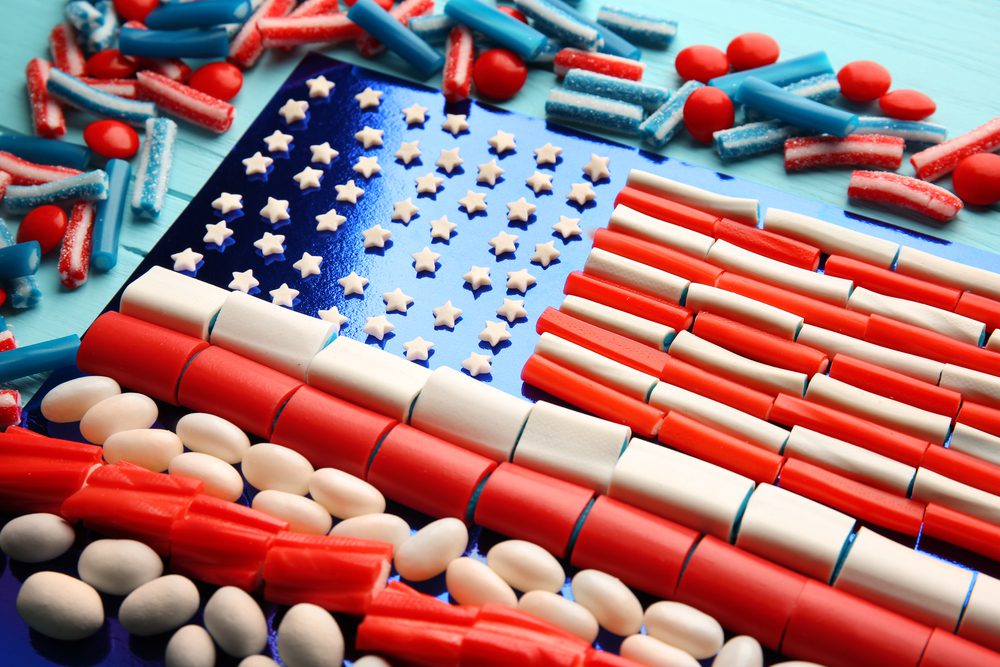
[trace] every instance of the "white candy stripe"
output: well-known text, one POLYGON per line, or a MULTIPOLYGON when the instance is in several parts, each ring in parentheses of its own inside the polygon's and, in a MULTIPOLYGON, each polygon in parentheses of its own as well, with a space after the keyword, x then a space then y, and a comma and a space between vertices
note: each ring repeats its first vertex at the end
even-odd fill
POLYGON ((848 309, 867 314, 877 313, 884 316, 921 327, 973 345, 978 345, 983 341, 985 334, 985 324, 953 312, 909 300, 883 295, 858 286, 851 295, 847 305, 848 309))
POLYGON ((705 257, 715 240, 711 237, 639 212, 619 203, 615 208, 608 223, 608 229, 655 242, 665 246, 677 249, 701 259, 705 257))
POLYGON ((950 444, 950 448, 990 462, 996 465, 1000 465, 1000 437, 958 422, 955 426, 950 444))
POLYGON ((1000 377, 974 370, 950 364, 943 364, 939 382, 940 386, 960 392, 964 398, 996 408, 1000 409, 1000 377))
POLYGON ((875 264, 883 268, 890 268, 900 250, 899 244, 862 233, 819 219, 780 209, 768 208, 764 215, 764 229, 817 245, 825 254, 838 254, 875 264))
POLYGON ((119 310, 121 314, 136 318, 197 338, 208 340, 210 326, 230 294, 226 290, 166 268, 154 266, 127 286, 122 294, 119 310))
POLYGON ((693 311, 705 310, 746 324, 793 341, 804 322, 802 317, 739 294, 707 285, 692 283, 689 287, 686 300, 682 305, 693 311))
POLYGON ((826 353, 831 358, 839 352, 904 374, 937 385, 945 364, 922 357, 884 347, 806 323, 800 330, 796 341, 826 353))
POLYGON ((907 496, 913 479, 916 472, 915 468, 855 445, 800 426, 793 426, 784 451, 785 456, 802 460, 832 471, 837 472, 853 479, 859 479, 865 483, 901 496, 907 496))
POLYGON ((586 299, 570 295, 566 296, 559 308, 559 310, 595 325, 646 344, 661 350, 666 348, 675 333, 672 328, 586 299))
POLYGON ((980 268, 964 264, 906 246, 901 246, 896 270, 904 274, 922 278, 951 287, 956 287, 996 299, 1000 299, 1000 274, 980 268))
POLYGON ((598 353, 546 332, 540 336, 534 351, 541 356, 557 362, 574 371, 641 401, 646 402, 650 392, 657 382, 657 378, 610 359, 598 353))
POLYGON ((609 280, 624 286, 633 288, 646 294, 678 304, 682 303, 689 286, 690 281, 661 270, 598 248, 592 248, 584 268, 585 273, 609 280))
POLYGON ((627 184, 638 189, 661 194, 667 198, 697 208, 713 212, 725 217, 755 225, 758 221, 758 203, 756 199, 733 197, 716 193, 637 169, 631 169, 627 184))
POLYGON ((952 479, 925 468, 919 468, 913 485, 912 498, 924 502, 932 502, 982 519, 996 525, 1000 525, 1000 497, 952 479))

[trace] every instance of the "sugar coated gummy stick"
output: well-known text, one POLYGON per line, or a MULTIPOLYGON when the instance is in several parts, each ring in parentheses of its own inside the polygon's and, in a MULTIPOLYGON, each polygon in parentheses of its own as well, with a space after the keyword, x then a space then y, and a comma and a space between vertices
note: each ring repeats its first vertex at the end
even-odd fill
MULTIPOLYGON (((563 86, 567 89, 638 105, 650 112, 654 111, 664 104, 670 97, 670 91, 663 87, 629 80, 585 69, 570 69, 564 72, 563 86)), ((558 72, 558 53, 555 63, 558 72)))
MULTIPOLYGON (((664 49, 669 47, 677 32, 678 22, 657 16, 633 12, 619 7, 604 5, 599 10, 597 16, 597 22, 612 32, 640 45, 664 49)), ((601 33, 606 37, 606 33, 601 33)))
POLYGON ((763 153, 782 149, 787 139, 802 132, 781 120, 768 120, 743 124, 732 128, 716 131, 713 135, 713 144, 717 154, 724 160, 740 159, 763 153))
POLYGON ((94 170, 51 182, 27 186, 13 186, 8 187, 4 202, 9 211, 26 212, 40 205, 75 200, 100 201, 106 199, 109 193, 108 173, 101 170, 94 170))
POLYGON ((409 22, 409 28, 419 37, 430 44, 442 44, 447 40, 450 33, 455 24, 455 20, 445 14, 431 14, 433 15, 417 16, 412 18, 409 22))
POLYGON ((943 125, 920 121, 909 121, 877 116, 858 116, 858 127, 854 130, 854 134, 876 134, 900 137, 909 144, 939 144, 946 140, 947 130, 943 125))
MULTIPOLYGON (((18 310, 35 306, 42 299, 42 294, 33 275, 25 275, 13 279, 5 283, 11 306, 18 310)), ((6 223, 0 218, 0 249, 15 245, 15 238, 6 223)))
POLYGON ((98 115, 120 120, 133 125, 143 125, 147 119, 157 115, 155 105, 149 102, 136 101, 114 96, 87 85, 77 78, 56 70, 51 70, 48 79, 47 90, 54 96, 78 108, 98 115))
POLYGON ((90 202, 76 202, 73 206, 61 247, 57 267, 61 282, 67 289, 75 289, 85 283, 89 273, 93 225, 95 208, 90 202))
POLYGON ((570 45, 589 50, 595 50, 601 43, 601 34, 596 28, 580 21, 577 17, 551 3, 546 0, 515 0, 515 6, 531 19, 536 29, 553 38, 570 45))
POLYGON ((602 25, 596 20, 583 13, 573 7, 577 2, 568 3, 561 0, 547 0, 549 5, 569 16, 580 24, 596 29, 601 37, 597 48, 599 52, 636 60, 641 59, 641 52, 637 46, 627 40, 626 37, 602 25))
POLYGON ((642 122, 638 131, 646 143, 658 148, 662 147, 672 139, 677 130, 683 123, 683 110, 685 102, 694 90, 704 85, 694 80, 687 82, 679 88, 669 100, 642 122))
POLYGON ((116 12, 111 0, 101 0, 93 3, 99 14, 99 21, 91 27, 85 36, 87 46, 92 53, 110 48, 114 43, 119 26, 116 12))
POLYGON ((35 185, 60 180, 64 178, 81 174, 79 170, 66 167, 34 163, 7 152, 0 150, 0 171, 5 172, 11 176, 10 184, 19 185, 35 185))
POLYGON ((873 202, 908 209, 939 221, 946 221, 954 218, 963 207, 963 202, 956 196, 947 190, 922 180, 893 173, 860 170, 852 172, 847 195, 852 199, 873 202))
POLYGON ((8 152, 26 160, 47 165, 59 165, 79 170, 84 169, 89 164, 91 153, 88 147, 63 141, 52 140, 5 132, 0 132, 0 150, 8 152))
POLYGON ((784 144, 785 171, 793 171, 834 166, 868 166, 898 169, 901 164, 905 142, 902 138, 876 134, 851 135, 843 138, 827 136, 799 137, 787 139, 784 144))
POLYGON ((217 27, 205 30, 183 30, 173 31, 143 30, 132 28, 122 28, 119 37, 119 48, 122 54, 150 58, 168 58, 183 57, 206 58, 224 58, 229 52, 229 38, 225 29, 217 27))
POLYGON ((857 115, 831 107, 816 101, 796 95, 766 81, 751 76, 744 79, 734 94, 734 101, 748 106, 768 115, 785 121, 797 127, 814 130, 842 137, 852 132, 857 126, 857 115))
MULTIPOLYGON (((793 82, 781 87, 786 91, 805 98, 824 103, 828 103, 837 98, 840 91, 839 82, 834 74, 821 74, 816 76, 793 82)), ((753 109, 745 108, 745 118, 748 121, 764 120, 766 116, 753 109)))
POLYGON ((127 198, 127 191, 130 173, 129 163, 123 160, 113 159, 106 164, 109 185, 107 197, 100 201, 97 206, 93 227, 91 262, 95 269, 102 272, 110 271, 117 263, 119 240, 127 198))
POLYGON ((305 44, 320 44, 335 43, 355 39, 363 34, 362 29, 347 18, 346 12, 333 14, 304 17, 274 17, 262 18, 258 24, 264 47, 292 47, 305 44))
MULTIPOLYGON (((375 6, 384 10, 401 25, 405 28, 409 26, 409 20, 414 17, 428 14, 434 10, 433 0, 405 0, 398 5, 385 7, 385 2, 374 1, 375 6)), ((385 45, 371 33, 364 33, 355 39, 355 47, 360 54, 365 57, 373 57, 384 51, 385 45)), ((420 37, 415 33, 403 35, 406 41, 413 41, 413 36, 420 37)))
POLYGON ((7 382, 35 374, 74 365, 80 342, 79 338, 76 334, 39 343, 20 347, 15 349, 0 353, 0 381, 7 382))
POLYGON ((478 0, 448 0, 444 9, 445 13, 456 21, 482 33, 498 44, 513 51, 526 60, 530 60, 537 57, 547 42, 546 36, 534 28, 478 0))
POLYGON ((146 16, 145 23, 152 30, 177 30, 191 28, 203 28, 232 23, 242 23, 250 16, 252 9, 250 0, 202 0, 194 3, 168 3, 156 8, 146 16))
POLYGON ((53 71, 49 63, 41 59, 33 58, 26 67, 26 84, 28 92, 34 131, 41 136, 51 138, 58 138, 64 136, 66 129, 65 116, 61 105, 51 94, 48 88, 48 82, 53 71))
POLYGON ((153 102, 165 112, 187 121, 218 133, 225 132, 230 128, 235 117, 235 108, 230 104, 157 73, 148 71, 144 71, 137 74, 142 97, 153 102))
POLYGON ((545 106, 546 115, 553 119, 600 128, 606 131, 614 131, 631 135, 637 134, 640 130, 640 124, 645 114, 642 107, 593 95, 571 92, 559 89, 552 89, 549 94, 545 106))
POLYGON ((971 131, 943 142, 912 155, 910 161, 916 171, 917 177, 924 180, 935 180, 953 171, 961 159, 974 153, 995 151, 1000 145, 1000 117, 996 117, 971 131))
POLYGON ((812 77, 827 74, 833 74, 833 69, 825 52, 819 51, 794 58, 783 60, 773 64, 720 76, 710 80, 709 85, 719 88, 732 97, 746 78, 754 77, 768 82, 778 86, 783 86, 812 77))
POLYGON ((450 102, 462 101, 469 97, 472 81, 472 72, 475 54, 474 42, 472 32, 464 26, 455 26, 451 31, 447 40, 446 53, 441 88, 446 99, 450 102))
POLYGON ((6 190, 12 181, 12 177, 9 173, 4 171, 0 171, 0 203, 1 205, 6 194, 6 190))
POLYGON ((643 63, 622 57, 579 50, 572 48, 564 48, 557 53, 554 59, 554 70, 557 76, 563 77, 570 69, 582 69, 621 79, 636 81, 642 78, 645 68, 643 63))
POLYGON ((85 57, 76 40, 76 35, 72 26, 67 23, 60 23, 51 30, 49 40, 51 57, 55 67, 74 76, 83 76, 85 57))
POLYGON ((81 77, 80 80, 87 85, 92 87, 97 90, 119 97, 127 99, 139 99, 139 87, 138 82, 134 79, 100 79, 85 77, 81 77))
POLYGON ((262 22, 269 19, 283 17, 288 14, 294 5, 294 0, 265 0, 243 25, 232 41, 229 47, 228 58, 230 62, 242 68, 247 69, 254 66, 261 56, 266 45, 264 36, 261 29, 262 22))
MULTIPOLYGON (((381 42, 410 64, 415 70, 425 78, 441 69, 444 63, 444 57, 408 29, 396 18, 372 0, 359 0, 348 10, 348 18, 381 42)), ((404 14, 403 18, 409 19, 404 14)))
POLYGON ((304 17, 340 12, 340 0, 305 0, 291 11, 288 15, 291 17, 304 17))
POLYGON ((163 118, 147 119, 146 126, 146 133, 136 170, 136 176, 132 194, 131 207, 134 214, 152 218, 158 217, 163 208, 172 166, 174 144, 178 127, 172 120, 163 118))

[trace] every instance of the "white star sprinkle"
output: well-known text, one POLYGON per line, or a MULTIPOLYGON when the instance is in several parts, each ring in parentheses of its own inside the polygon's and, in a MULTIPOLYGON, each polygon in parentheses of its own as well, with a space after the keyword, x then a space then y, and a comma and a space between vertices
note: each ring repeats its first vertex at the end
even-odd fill
POLYGON ((579 218, 573 218, 564 216, 560 216, 560 221, 551 227, 562 236, 563 239, 568 239, 575 236, 581 235, 582 231, 579 225, 579 218))
POLYGON ((224 215, 236 210, 242 210, 242 195, 223 192, 212 203, 212 207, 224 215))
POLYGON ((552 175, 543 173, 536 170, 533 175, 526 180, 526 184, 531 188, 536 195, 542 192, 552 190, 552 175))
POLYGON ((324 143, 310 146, 311 154, 312 152, 311 162, 327 165, 335 158, 339 155, 339 152, 331 147, 328 141, 324 143))
POLYGON ((429 109, 416 103, 402 110, 404 114, 404 119, 408 126, 423 124, 426 119, 426 113, 429 109))
POLYGON ((376 129, 366 126, 360 131, 353 136, 366 149, 382 146, 383 129, 376 129))
POLYGON ((334 333, 339 333, 343 324, 347 322, 348 318, 340 313, 337 306, 332 306, 328 309, 318 311, 318 315, 320 319, 333 325, 334 333))
POLYGON ((479 339, 487 343, 494 348, 502 342, 509 340, 511 336, 507 328, 506 322, 486 321, 484 329, 479 334, 479 339))
POLYGON ((449 299, 443 305, 433 308, 432 312, 435 318, 434 327, 442 326, 453 330, 457 321, 461 316, 463 311, 453 305, 449 299))
POLYGON ((411 198, 407 198, 394 204, 394 208, 390 219, 394 221, 399 221, 407 225, 420 209, 412 203, 411 198))
POLYGON ((285 235, 276 235, 269 232, 264 232, 263 236, 252 244, 261 251, 262 255, 266 257, 275 254, 283 254, 284 250, 283 244, 285 239, 285 235))
POLYGON ((463 368, 469 372, 470 376, 475 377, 482 374, 488 374, 492 371, 491 362, 492 356, 476 353, 471 353, 468 357, 461 362, 463 368))
POLYGON ((293 176, 293 180, 297 182, 301 190, 320 187, 320 181, 324 171, 307 166, 293 176))
POLYGON ((514 134, 498 130, 488 141, 489 145, 493 148, 497 155, 501 156, 508 151, 515 150, 516 146, 514 134))
POLYGON ((554 247, 555 241, 549 241, 545 243, 537 243, 533 254, 530 259, 531 262, 539 264, 545 269, 556 259, 560 256, 561 252, 554 247))
POLYGON ((495 185, 498 179, 505 171, 498 166, 494 158, 488 162, 478 165, 477 183, 485 183, 492 187, 495 185))
POLYGON ((356 204, 358 199, 364 194, 364 190, 356 186, 354 180, 349 180, 346 184, 334 186, 337 193, 336 200, 338 201, 356 204))
POLYGON ((480 211, 485 211, 487 208, 485 200, 485 193, 477 193, 467 189, 466 196, 458 200, 461 208, 463 208, 470 217, 474 214, 480 211))
POLYGON ((519 221, 524 222, 528 222, 531 216, 535 211, 537 207, 533 204, 529 203, 523 196, 517 200, 507 204, 508 212, 508 220, 512 222, 519 221))
POLYGON ((441 150, 440 155, 436 163, 439 168, 443 169, 446 173, 451 174, 454 169, 461 165, 464 161, 459 154, 459 148, 445 149, 441 150))
POLYGON ((284 105, 280 108, 278 112, 284 119, 287 124, 291 124, 305 119, 309 104, 307 101, 288 99, 284 105))
POLYGON ((292 265, 294 269, 299 270, 301 279, 314 275, 318 275, 321 273, 320 266, 323 260, 323 256, 315 256, 303 251, 302 257, 292 265))
POLYGON ((259 286, 259 281, 253 275, 252 268, 242 272, 232 272, 233 279, 228 286, 229 289, 242 292, 247 293, 252 289, 259 286))
POLYGON ((436 270, 436 263, 441 255, 432 251, 426 246, 422 250, 411 254, 411 256, 414 260, 414 267, 417 273, 426 272, 434 273, 436 270))
POLYGON ((344 295, 347 296, 355 294, 364 295, 364 289, 368 284, 368 280, 352 271, 349 275, 337 280, 344 290, 344 295))
POLYGON ((464 114, 446 114, 446 120, 442 125, 442 129, 456 136, 465 131, 468 130, 469 126, 467 122, 467 116, 464 114))
POLYGON ((203 259, 203 255, 194 251, 189 247, 178 253, 173 254, 170 256, 174 263, 173 267, 175 271, 195 271, 199 262, 203 259))
POLYGON ((516 242, 519 236, 509 234, 501 230, 498 234, 489 240, 489 244, 493 247, 495 256, 499 257, 507 253, 514 253, 516 249, 516 242))
POLYGON ((263 138, 269 152, 288 152, 294 135, 284 133, 276 129, 273 133, 263 138))
POLYGON ((346 216, 339 215, 335 209, 331 209, 327 212, 314 217, 317 222, 316 231, 329 231, 334 232, 338 230, 342 223, 346 221, 346 216))
POLYGON ((428 359, 430 349, 434 347, 434 343, 426 340, 419 336, 404 343, 403 346, 406 352, 406 358, 410 361, 424 361, 428 359))
POLYGON ((421 177, 416 177, 417 191, 418 194, 436 194, 440 186, 444 179, 439 177, 432 173, 429 173, 421 177))
POLYGON ((472 265, 469 272, 463 275, 464 281, 469 284, 473 291, 480 289, 482 287, 491 285, 490 272, 489 268, 472 265))
POLYGON ((370 108, 379 106, 382 93, 383 92, 374 90, 367 86, 362 92, 355 95, 354 98, 359 104, 359 108, 363 110, 370 108))
POLYGON ((603 157, 592 153, 590 161, 582 168, 583 171, 593 183, 610 177, 610 173, 608 166, 610 159, 609 157, 603 157))
POLYGON ((387 320, 383 314, 378 316, 368 317, 363 328, 363 332, 381 341, 389 333, 394 330, 395 326, 387 320))
POLYGON ((402 142, 399 148, 395 153, 395 157, 405 165, 409 165, 411 161, 417 158, 421 155, 421 151, 419 149, 419 141, 413 141, 411 142, 402 142))
POLYGON ((366 230, 362 231, 364 248, 384 248, 386 242, 390 239, 392 235, 391 231, 383 228, 377 224, 366 230))
POLYGON ((381 171, 377 156, 360 156, 357 161, 353 166, 353 171, 360 174, 366 178, 370 178, 381 171))
POLYGON ((286 283, 282 283, 278 288, 269 291, 269 294, 272 298, 272 304, 280 306, 293 307, 295 298, 299 295, 300 291, 290 288, 286 283))
POLYGON ((307 79, 306 83, 309 88, 310 94, 310 98, 326 98, 329 96, 331 89, 335 88, 335 83, 328 80, 322 75, 318 76, 318 77, 307 79))
POLYGON ((216 223, 205 225, 206 233, 203 238, 203 242, 209 244, 214 244, 221 247, 226 240, 233 235, 233 230, 229 228, 225 220, 216 223))
POLYGON ((281 200, 268 196, 267 205, 260 210, 260 215, 268 219, 272 225, 280 221, 289 220, 288 208, 289 204, 288 200, 281 200))
POLYGON ((265 174, 273 162, 273 159, 264 155, 259 151, 250 157, 242 160, 242 163, 245 167, 245 175, 265 174))
POLYGON ((413 303, 413 298, 403 292, 398 287, 391 292, 387 292, 383 293, 382 298, 386 305, 386 313, 397 312, 406 313, 409 305, 413 303))
POLYGON ((507 271, 507 282, 506 286, 508 290, 514 290, 519 292, 524 295, 529 288, 537 282, 535 278, 528 273, 527 269, 523 269, 516 271, 507 271))
POLYGON ((574 202, 580 206, 584 206, 589 202, 595 199, 596 195, 591 187, 590 183, 575 183, 571 185, 571 191, 566 195, 567 200, 574 202))
POLYGON ((512 323, 521 318, 525 318, 527 313, 524 307, 524 301, 504 298, 502 306, 496 310, 497 315, 512 323))
POLYGON ((545 145, 533 151, 537 165, 556 164, 563 149, 547 142, 545 145))
POLYGON ((435 220, 431 220, 429 223, 431 227, 431 235, 432 239, 440 239, 448 242, 457 225, 449 221, 446 216, 443 216, 435 220))

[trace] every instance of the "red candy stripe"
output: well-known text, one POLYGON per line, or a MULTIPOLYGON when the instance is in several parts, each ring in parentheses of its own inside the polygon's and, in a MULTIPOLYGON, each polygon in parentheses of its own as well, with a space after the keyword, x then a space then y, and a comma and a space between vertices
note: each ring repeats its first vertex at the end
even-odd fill
POLYGON ((961 296, 953 310, 959 314, 977 320, 986 324, 987 332, 1000 328, 1000 302, 971 292, 965 292, 961 296))
POLYGON ((962 342, 930 330, 874 314, 870 318, 864 339, 869 342, 917 355, 945 363, 949 363, 995 375, 1000 375, 1000 354, 971 344, 962 342))
POLYGON ((86 77, 81 77, 81 80, 94 88, 110 94, 129 99, 138 99, 139 95, 139 82, 135 79, 98 79, 86 77))
POLYGON ((960 393, 909 377, 901 373, 843 354, 836 354, 831 362, 830 376, 859 388, 926 410, 953 418, 958 412, 963 400, 960 393))
MULTIPOLYGON (((405 0, 398 5, 389 9, 388 13, 403 25, 408 26, 409 19, 417 16, 421 16, 431 13, 434 8, 434 0, 405 0)), ((362 56, 370 58, 384 51, 384 45, 376 39, 366 33, 362 33, 355 39, 355 47, 362 56)))
POLYGON ((652 217, 675 224, 708 236, 714 236, 719 217, 713 214, 659 196, 654 193, 648 193, 631 186, 626 186, 620 191, 615 200, 615 205, 623 205, 652 217))
POLYGON ((93 445, 13 432, 13 427, 0 435, 0 499, 6 511, 17 513, 41 512, 58 513, 65 499, 81 488, 89 472, 102 461, 102 448, 93 445))
POLYGON ((1000 436, 1000 410, 993 408, 966 401, 962 406, 958 413, 956 421, 986 432, 995 435, 1000 436))
POLYGON ((228 131, 235 117, 235 108, 228 103, 208 95, 160 74, 148 70, 137 73, 141 95, 144 99, 154 102, 163 110, 177 117, 219 133, 228 131))
POLYGON ((815 349, 725 318, 708 312, 701 312, 696 316, 692 333, 740 355, 770 365, 810 375, 825 372, 829 362, 825 354, 815 349))
POLYGON ((59 69, 73 76, 79 77, 83 75, 84 71, 85 56, 77 42, 74 29, 68 23, 60 23, 53 28, 49 35, 50 52, 54 66, 59 69))
POLYGON ((938 221, 946 221, 954 218, 963 207, 962 201, 949 191, 924 181, 894 173, 869 171, 854 171, 851 176, 848 192, 848 196, 854 199, 891 205, 912 210, 938 221))
POLYGON ((674 357, 669 357, 658 378, 669 384, 680 387, 730 406, 760 419, 768 420, 774 399, 765 393, 749 388, 742 383, 736 382, 697 367, 674 357))
MULTIPOLYGON (((356 38, 362 34, 362 29, 348 19, 346 13, 338 13, 326 15, 301 17, 262 18, 259 23, 259 29, 263 42, 265 48, 277 47, 287 48, 309 44, 332 44, 356 38)), ((234 64, 240 64, 234 60, 234 64)))
POLYGON ((905 143, 902 138, 875 134, 848 135, 843 138, 829 136, 795 137, 786 140, 784 146, 785 171, 796 171, 820 167, 841 166, 868 166, 895 169, 900 168, 905 143))
POLYGON ((446 99, 450 102, 458 102, 467 99, 470 93, 475 52, 472 32, 464 26, 459 25, 452 28, 448 37, 441 88, 446 99))
POLYGON ((91 202, 80 202, 74 203, 61 247, 57 268, 61 283, 69 289, 75 289, 85 283, 88 277, 90 262, 90 254, 95 210, 91 202))
POLYGON ((274 17, 283 17, 288 14, 294 5, 294 0, 265 0, 246 22, 230 43, 230 48, 228 60, 239 67, 246 69, 253 67, 259 59, 266 45, 260 23, 274 17))
POLYGON ((694 282, 715 286, 717 280, 723 273, 723 269, 679 251, 651 242, 601 228, 595 232, 593 246, 621 256, 622 256, 694 282))
POLYGON ((978 644, 965 639, 940 628, 933 628, 929 639, 917 667, 954 667, 958 665, 976 665, 976 667, 1000 667, 1000 655, 978 644))
POLYGON ((819 266, 820 250, 816 247, 804 242, 786 237, 776 233, 748 225, 726 218, 720 218, 715 226, 714 237, 728 242, 761 255, 798 267, 814 271, 819 266))
POLYGON ((964 157, 981 152, 991 152, 1000 147, 1000 116, 969 132, 918 152, 911 156, 910 161, 915 170, 918 178, 926 180, 935 180, 951 172, 964 157))
POLYGON ((988 557, 994 560, 1000 560, 1000 528, 995 524, 934 503, 929 503, 924 514, 923 535, 938 539, 988 557))
POLYGON ((34 163, 7 152, 0 150, 0 171, 6 172, 11 178, 11 184, 18 185, 32 185, 46 183, 81 174, 80 170, 59 166, 34 163))
POLYGON ((1000 495, 1000 467, 984 460, 953 449, 934 446, 926 451, 920 466, 932 471, 995 495, 1000 495))
POLYGON ((580 271, 574 271, 568 276, 564 285, 564 293, 591 300, 670 327, 678 331, 689 328, 693 319, 691 312, 680 306, 645 295, 615 283, 598 278, 580 271))
POLYGON ((959 302, 961 290, 939 285, 851 258, 832 254, 824 265, 824 274, 851 280, 858 286, 889 296, 915 301, 946 310, 954 310, 959 302))
POLYGON ((774 484, 778 476, 784 460, 782 456, 720 431, 676 412, 670 412, 664 421, 659 436, 660 442, 682 452, 747 477, 758 483, 774 484))
POLYGON ((340 11, 340 0, 305 0, 287 15, 290 17, 304 17, 336 13, 340 11))
POLYGON ((49 96, 47 89, 47 82, 50 65, 47 61, 37 58, 30 60, 26 68, 26 84, 29 96, 34 129, 35 133, 42 137, 58 139, 66 133, 66 124, 62 106, 54 99, 49 96))
POLYGON ((563 48, 555 54, 553 65, 555 73, 558 77, 562 77, 571 69, 583 69, 618 78, 637 81, 642 78, 645 68, 644 63, 626 58, 607 54, 570 48, 563 48))

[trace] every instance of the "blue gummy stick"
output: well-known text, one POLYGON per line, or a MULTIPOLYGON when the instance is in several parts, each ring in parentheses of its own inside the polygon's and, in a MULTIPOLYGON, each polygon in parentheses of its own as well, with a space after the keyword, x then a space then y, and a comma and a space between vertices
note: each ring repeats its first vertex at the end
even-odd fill
POLYGON ((598 96, 558 89, 550 90, 545 106, 546 116, 555 119, 589 126, 608 131, 615 131, 627 134, 636 134, 644 116, 643 107, 598 96))
POLYGON ((176 3, 158 7, 149 13, 145 20, 145 24, 150 30, 177 30, 193 28, 204 28, 227 24, 244 22, 252 12, 252 6, 248 0, 199 0, 198 2, 176 3))
POLYGON ((672 98, 671 98, 640 125, 639 132, 645 142, 655 147, 660 148, 670 141, 683 121, 683 108, 687 99, 694 90, 704 85, 699 82, 693 80, 687 82, 677 90, 672 98))
POLYGON ((842 137, 852 132, 858 125, 857 115, 797 95, 766 81, 751 76, 742 81, 736 93, 734 101, 748 106, 771 117, 777 118, 797 127, 842 137))
POLYGON ((224 58, 228 56, 229 48, 229 36, 225 28, 217 27, 204 30, 180 30, 172 31, 146 30, 134 28, 122 28, 119 33, 119 50, 125 55, 153 58, 170 58, 181 57, 204 58, 224 58))
POLYGON ((32 276, 37 272, 41 257, 41 250, 38 241, 31 241, 9 245, 0 249, 0 280, 9 280, 25 276, 32 276))
MULTIPOLYGON (((143 125, 148 118, 155 117, 157 113, 155 105, 149 102, 127 99, 101 91, 78 79, 55 68, 51 68, 47 84, 48 92, 73 106, 98 115, 116 119, 135 125, 143 125)), ((148 32, 137 29, 136 32, 148 32)))
MULTIPOLYGON (((840 86, 835 74, 824 74, 797 81, 781 87, 785 90, 808 99, 827 104, 835 100, 840 95, 840 86)), ((745 114, 747 122, 762 120, 766 120, 759 112, 748 108, 745 114)))
POLYGON ((719 88, 732 98, 736 93, 743 81, 752 77, 768 82, 777 86, 783 86, 797 81, 824 74, 833 74, 833 68, 825 52, 819 51, 757 68, 733 73, 714 78, 709 81, 709 85, 719 88))
POLYGON ((601 32, 596 28, 580 21, 577 17, 563 10, 547 0, 515 0, 515 6, 527 16, 532 19, 532 25, 538 30, 550 37, 575 47, 587 50, 596 50, 601 43, 601 32))
POLYGON ((64 166, 80 170, 85 170, 91 160, 91 151, 87 147, 63 141, 9 133, 0 133, 0 150, 8 152, 35 163, 64 166))
MULTIPOLYGON (((25 275, 6 281, 6 285, 10 303, 13 308, 18 309, 30 308, 38 304, 43 295, 33 275, 25 275)), ((5 221, 0 218, 0 248, 13 246, 16 242, 14 237, 5 221)))
POLYGON ((43 184, 25 186, 8 186, 4 200, 4 207, 13 212, 26 212, 40 205, 78 200, 95 201, 103 200, 108 196, 109 186, 107 172, 100 170, 94 170, 43 184))
POLYGON ((0 353, 0 382, 8 382, 32 375, 74 365, 76 361, 76 356, 80 343, 79 336, 74 334, 68 336, 30 345, 20 347, 0 353))
POLYGON ((516 53, 526 60, 532 60, 539 55, 547 41, 545 35, 528 25, 478 0, 448 0, 444 9, 445 13, 457 22, 479 31, 498 44, 516 53))
POLYGON ((135 215, 151 218, 157 217, 162 210, 169 183, 169 177, 172 165, 173 151, 178 125, 172 120, 165 118, 156 118, 146 121, 146 134, 136 171, 131 207, 135 215))
MULTIPOLYGON (((597 15, 597 23, 606 28, 613 34, 617 34, 639 45, 663 49, 668 48, 676 35, 678 26, 676 21, 661 18, 657 16, 637 13, 617 7, 605 5, 600 8, 597 15)), ((602 32, 606 39, 609 33, 602 32)))
POLYGON ((563 85, 567 89, 605 97, 641 106, 647 111, 654 111, 667 102, 670 96, 670 91, 664 87, 623 79, 581 69, 571 69, 564 76, 563 85))
POLYGON ((91 262, 95 269, 102 272, 110 271, 117 263, 118 248, 124 211, 127 199, 127 191, 130 173, 129 163, 119 159, 110 159, 106 166, 110 183, 109 195, 97 205, 93 226, 91 262))
POLYGON ((444 56, 401 23, 373 0, 358 0, 348 11, 347 17, 398 55, 426 79, 441 69, 444 64, 444 56))

